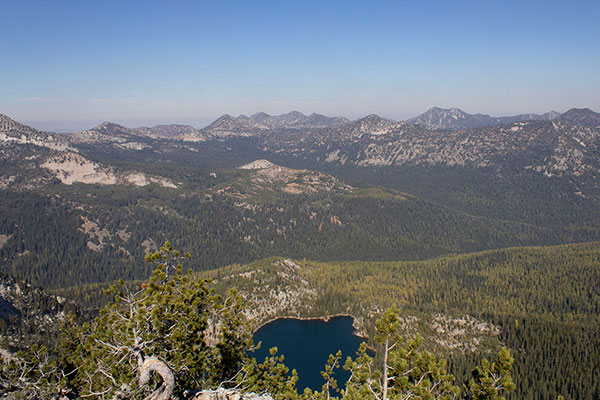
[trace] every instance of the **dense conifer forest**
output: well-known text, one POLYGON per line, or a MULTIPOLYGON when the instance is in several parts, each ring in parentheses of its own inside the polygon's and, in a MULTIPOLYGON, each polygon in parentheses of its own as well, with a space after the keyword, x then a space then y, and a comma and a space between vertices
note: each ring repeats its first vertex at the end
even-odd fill
MULTIPOLYGON (((260 298, 282 290, 292 293, 310 288, 315 290, 315 297, 299 297, 295 309, 282 309, 278 315, 291 315, 316 317, 347 312, 362 321, 361 330, 373 340, 376 336, 374 321, 384 307, 398 305, 402 316, 423 321, 412 333, 418 332, 423 335, 425 347, 447 357, 457 380, 466 379, 480 358, 489 357, 503 345, 509 348, 514 358, 513 375, 516 388, 510 399, 546 399, 564 395, 568 398, 597 399, 599 390, 600 352, 600 291, 596 283, 600 280, 600 243, 591 243, 545 247, 511 248, 437 258, 423 261, 381 262, 315 262, 302 259, 295 262, 299 267, 293 276, 284 277, 288 270, 283 271, 279 258, 272 258, 249 264, 230 266, 202 272, 200 276, 212 279, 218 293, 225 293, 229 287, 238 287, 241 293, 260 298), (430 326, 438 314, 460 319, 466 314, 499 327, 498 335, 480 335, 475 337, 482 345, 468 352, 463 347, 458 351, 439 345, 440 336, 430 326)), ((58 291, 61 295, 76 299, 93 311, 109 299, 101 294, 106 285, 95 284, 58 291)), ((473 339, 472 333, 460 339, 466 343, 473 339)), ((131 286, 139 286, 139 282, 131 282, 131 286)))
POLYGON ((0 256, 9 272, 50 289, 120 279, 143 279, 150 271, 131 262, 135 255, 142 255, 152 243, 158 243, 168 238, 198 254, 197 270, 209 269, 237 262, 248 262, 271 256, 283 256, 316 260, 420 260, 438 256, 519 245, 557 244, 563 242, 592 240, 598 236, 597 228, 581 226, 547 226, 475 216, 395 191, 370 187, 358 188, 349 193, 281 194, 238 200, 226 194, 217 194, 219 186, 201 191, 158 188, 105 187, 88 185, 57 185, 42 192, 22 192, 0 191, 0 232, 9 238, 0 249, 0 256))
POLYGON ((90 398, 168 399, 172 396, 189 398, 229 388, 267 395, 266 399, 290 400, 330 399, 333 392, 345 399, 392 399, 405 396, 418 399, 486 398, 491 395, 497 398, 514 390, 511 371, 514 360, 506 348, 500 349, 496 361, 481 360, 472 370, 472 377, 465 377, 463 387, 457 385, 456 377, 447 371, 447 362, 422 348, 423 340, 418 334, 412 338, 404 336, 402 315, 397 306, 389 307, 374 324, 374 343, 384 361, 375 361, 363 342, 355 357, 348 357, 342 366, 352 374, 341 392, 332 372, 342 365, 341 353, 331 354, 322 374, 324 383, 321 391, 307 389, 300 395, 296 388, 297 374, 284 365, 284 358, 274 346, 262 364, 250 356, 254 345, 251 340, 252 324, 246 317, 244 297, 234 288, 221 295, 215 292, 210 281, 194 277, 191 270, 185 273, 182 263, 191 256, 173 249, 168 241, 157 252, 146 254, 145 261, 157 266, 149 280, 140 285, 114 285, 107 293, 113 297, 93 321, 82 324, 72 317, 64 318, 48 330, 57 334, 56 340, 45 345, 23 341, 12 344, 15 356, 1 354, 0 387, 7 398, 90 398))
MULTIPOLYGON (((600 290, 597 284, 600 280, 600 244, 594 243, 545 247, 513 248, 439 258, 420 262, 352 262, 318 263, 307 261, 297 261, 303 267, 297 272, 317 289, 318 295, 307 314, 314 315, 345 313, 368 318, 373 307, 396 304, 408 315, 434 315, 438 313, 459 316, 467 314, 500 326, 499 342, 511 348, 515 359, 514 370, 516 390, 509 398, 520 399, 555 398, 561 394, 574 399, 598 399, 600 360, 600 290)), ((454 373, 461 377, 469 373, 476 357, 473 353, 449 351, 454 373)), ((208 275, 218 280, 230 274, 242 289, 253 283, 241 277, 244 271, 255 270, 257 265, 211 271, 208 275)), ((374 337, 375 331, 367 329, 370 337, 374 337)), ((492 341, 484 354, 495 346, 492 341)))

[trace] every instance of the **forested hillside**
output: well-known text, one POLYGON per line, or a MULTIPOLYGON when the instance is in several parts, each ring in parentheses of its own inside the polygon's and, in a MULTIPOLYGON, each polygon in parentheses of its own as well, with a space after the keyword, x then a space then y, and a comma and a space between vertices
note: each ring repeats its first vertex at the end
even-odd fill
MULTIPOLYGON (((373 322, 388 305, 397 304, 400 308, 404 334, 410 337, 419 332, 425 339, 425 347, 450 357, 453 372, 462 380, 482 356, 488 356, 503 344, 510 348, 515 359, 514 380, 517 387, 511 399, 554 399, 560 394, 573 399, 596 399, 600 389, 600 318, 600 290, 597 284, 600 279, 600 242, 583 244, 542 247, 512 248, 451 256, 416 262, 320 262, 271 258, 245 265, 235 265, 202 272, 200 276, 211 279, 220 294, 235 286, 249 301, 248 315, 256 325, 279 316, 316 317, 339 314, 350 314, 355 316, 358 330, 373 339, 375 335, 373 322)), ((108 299, 100 295, 103 286, 92 285, 57 291, 62 295, 80 300, 93 310, 108 299)))
POLYGON ((551 227, 473 216, 405 193, 368 186, 354 186, 331 176, 304 170, 293 170, 272 165, 265 168, 221 171, 195 188, 166 188, 155 185, 140 187, 133 186, 69 185, 56 184, 37 191, 0 191, 0 232, 5 239, 0 251, 5 270, 50 288, 67 287, 84 283, 103 282, 119 279, 141 279, 151 271, 137 266, 134 260, 154 245, 168 238, 198 254, 197 270, 209 269, 237 262, 248 262, 270 256, 282 256, 320 260, 419 260, 441 255, 520 245, 547 244, 592 240, 598 235, 596 227, 567 226, 551 227))
MULTIPOLYGON (((514 375, 517 388, 511 399, 556 398, 560 393, 574 399, 597 399, 600 392, 600 291, 597 284, 600 280, 600 243, 547 247, 513 248, 440 258, 419 262, 349 262, 319 263, 298 260, 296 271, 277 261, 213 270, 206 274, 225 286, 237 286, 252 299, 257 286, 262 288, 257 295, 268 298, 283 287, 291 287, 289 299, 281 305, 280 315, 314 316, 349 313, 357 317, 370 336, 375 334, 369 321, 388 305, 397 304, 406 318, 405 325, 409 332, 421 332, 429 346, 452 354, 454 369, 468 374, 478 355, 467 350, 472 340, 481 341, 483 346, 474 348, 485 352, 494 348, 493 340, 470 325, 468 318, 461 325, 456 322, 469 315, 499 327, 499 340, 511 348, 515 358, 514 375), (459 352, 451 350, 452 337, 449 332, 458 332, 459 352), (288 277, 292 271, 297 278, 288 277)), ((267 304, 277 304, 272 299, 262 303, 262 309, 268 310, 267 304)))

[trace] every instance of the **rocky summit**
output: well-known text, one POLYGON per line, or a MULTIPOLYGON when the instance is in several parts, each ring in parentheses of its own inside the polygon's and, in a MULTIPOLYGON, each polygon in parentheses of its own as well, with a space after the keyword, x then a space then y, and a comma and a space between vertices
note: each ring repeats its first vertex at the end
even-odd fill
POLYGON ((437 107, 433 107, 421 115, 408 120, 412 123, 425 126, 432 129, 447 129, 451 130, 468 129, 489 126, 501 125, 524 121, 539 120, 550 120, 555 119, 561 115, 557 112, 551 111, 541 115, 535 114, 521 114, 512 116, 494 117, 483 114, 469 114, 457 108, 444 109, 437 107))

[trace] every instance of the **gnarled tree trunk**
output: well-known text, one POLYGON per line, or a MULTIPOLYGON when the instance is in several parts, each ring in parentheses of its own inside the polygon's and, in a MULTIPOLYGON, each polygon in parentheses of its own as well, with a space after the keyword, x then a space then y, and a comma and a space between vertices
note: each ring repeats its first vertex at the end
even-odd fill
POLYGON ((139 385, 142 386, 148 384, 150 380, 151 372, 155 372, 161 376, 163 383, 160 387, 149 395, 145 400, 170 400, 175 386, 175 378, 173 373, 169 367, 162 361, 154 357, 148 357, 143 363, 140 369, 139 385))

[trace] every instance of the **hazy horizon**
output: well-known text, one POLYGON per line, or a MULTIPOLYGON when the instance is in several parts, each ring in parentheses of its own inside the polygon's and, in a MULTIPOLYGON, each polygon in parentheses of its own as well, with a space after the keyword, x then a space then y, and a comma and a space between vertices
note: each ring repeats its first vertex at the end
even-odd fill
POLYGON ((459 108, 466 112, 501 116, 528 113, 563 112, 572 107, 600 110, 600 24, 600 3, 588 1, 499 2, 351 2, 220 2, 216 3, 147 1, 143 3, 123 1, 89 2, 50 2, 35 1, 5 3, 0 8, 6 17, 0 27, 2 62, 0 66, 0 112, 42 130, 69 131, 90 128, 107 120, 131 127, 184 122, 200 129, 224 114, 238 115, 265 112, 274 116, 294 110, 355 119, 372 113, 395 120, 409 119, 434 106, 459 108))
MULTIPOLYGON (((151 127, 159 125, 181 124, 186 125, 190 125, 195 128, 200 129, 204 128, 225 114, 229 114, 235 117, 243 115, 250 116, 256 113, 233 114, 227 113, 219 115, 212 119, 205 120, 196 119, 174 120, 152 119, 123 121, 115 120, 66 121, 25 121, 19 120, 17 121, 41 130, 64 133, 90 129, 95 127, 105 122, 109 122, 118 124, 128 128, 151 127)), ((399 119, 386 116, 374 112, 354 117, 349 117, 345 115, 325 115, 328 117, 344 117, 353 120, 359 119, 371 114, 376 114, 383 118, 398 121, 403 121, 417 116, 418 114, 412 115, 408 117, 399 119)), ((569 110, 556 111, 558 110, 548 110, 548 111, 536 113, 525 112, 517 113, 511 115, 526 114, 542 114, 552 111, 562 113, 569 110)), ((299 110, 289 110, 282 115, 294 111, 298 111, 307 116, 314 112, 303 112, 299 110)), ((506 115, 490 115, 494 117, 504 117, 510 115, 506 115)), ((427 112, 430 108, 439 106, 432 106, 422 112, 427 112)), ((461 109, 469 114, 479 114, 466 111, 461 109)), ((282 114, 272 114, 266 113, 273 116, 282 114)), ((446 107, 449 108, 461 108, 459 107, 446 107)), ((323 114, 315 111, 316 114, 323 114)), ((581 107, 585 109, 590 107, 581 107)), ((256 111, 260 113, 265 111, 256 111)))

